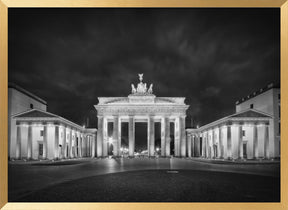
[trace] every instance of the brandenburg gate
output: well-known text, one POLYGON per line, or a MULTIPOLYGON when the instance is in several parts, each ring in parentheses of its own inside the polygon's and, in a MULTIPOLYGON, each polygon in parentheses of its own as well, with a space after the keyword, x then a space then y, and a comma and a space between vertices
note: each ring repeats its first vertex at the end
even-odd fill
POLYGON ((175 126, 174 131, 175 156, 182 157, 186 157, 186 139, 185 124, 186 110, 190 107, 184 103, 185 97, 156 97, 153 93, 153 84, 151 84, 148 89, 146 83, 143 83, 143 74, 139 74, 139 81, 137 88, 131 83, 131 94, 126 97, 98 97, 99 103, 95 107, 97 111, 98 122, 97 143, 97 157, 104 157, 108 156, 108 151, 109 143, 113 143, 113 156, 120 156, 121 140, 121 122, 128 122, 129 156, 134 156, 135 144, 135 123, 140 122, 147 122, 147 142, 148 156, 155 156, 155 122, 161 122, 161 156, 170 156, 170 121, 175 126), (108 136, 108 123, 113 121, 113 136, 108 136))

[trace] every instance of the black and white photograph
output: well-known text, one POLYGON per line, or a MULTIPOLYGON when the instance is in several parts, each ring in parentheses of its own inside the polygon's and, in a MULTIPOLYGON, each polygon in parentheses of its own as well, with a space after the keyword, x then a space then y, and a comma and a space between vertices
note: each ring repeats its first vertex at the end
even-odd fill
POLYGON ((280 8, 8 8, 8 202, 280 202, 280 136, 281 132, 280 109, 280 8))

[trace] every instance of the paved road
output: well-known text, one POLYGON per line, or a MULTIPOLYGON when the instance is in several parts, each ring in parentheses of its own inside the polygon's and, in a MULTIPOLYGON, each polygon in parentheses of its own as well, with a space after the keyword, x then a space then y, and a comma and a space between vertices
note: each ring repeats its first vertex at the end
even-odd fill
POLYGON ((105 174, 137 170, 152 170, 159 169, 176 170, 183 169, 187 170, 216 171, 237 173, 254 174, 259 175, 279 177, 280 173, 280 163, 264 164, 215 164, 208 161, 195 159, 162 158, 156 159, 141 158, 129 159, 90 159, 69 160, 51 163, 52 162, 10 162, 8 168, 8 199, 13 200, 36 190, 44 188, 51 185, 87 177, 105 174))

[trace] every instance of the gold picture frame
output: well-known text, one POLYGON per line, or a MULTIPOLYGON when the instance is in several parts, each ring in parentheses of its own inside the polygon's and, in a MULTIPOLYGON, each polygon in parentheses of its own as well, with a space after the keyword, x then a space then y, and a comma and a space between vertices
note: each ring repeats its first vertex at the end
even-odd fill
POLYGON ((288 108, 288 18, 288 0, 24 0, 0 0, 0 95, 0 193, 0 209, 10 210, 25 209, 34 210, 45 209, 67 209, 71 210, 76 209, 120 209, 129 209, 134 210, 143 209, 155 209, 160 210, 179 209, 183 210, 188 209, 234 209, 232 210, 240 209, 267 210, 288 209, 288 146, 287 137, 288 133, 286 129, 288 126, 287 116, 288 108), (8 144, 7 140, 8 136, 8 8, 14 7, 101 7, 195 7, 252 7, 263 8, 272 7, 281 9, 281 104, 281 125, 282 129, 281 138, 281 202, 277 203, 114 203, 21 203, 8 203, 8 144))

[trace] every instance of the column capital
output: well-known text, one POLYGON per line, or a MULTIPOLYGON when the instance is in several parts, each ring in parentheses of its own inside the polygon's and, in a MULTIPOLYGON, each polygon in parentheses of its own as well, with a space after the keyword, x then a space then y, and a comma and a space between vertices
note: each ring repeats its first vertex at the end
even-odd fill
POLYGON ((254 122, 249 122, 251 121, 247 122, 243 122, 243 126, 245 126, 249 127, 254 126, 254 122))
POLYGON ((268 125, 266 122, 262 121, 259 121, 255 122, 255 125, 258 126, 264 126, 268 125))
POLYGON ((232 124, 232 126, 241 126, 242 125, 241 122, 237 121, 233 121, 232 124))
POLYGON ((220 130, 223 129, 224 125, 222 124, 220 124, 216 127, 220 130))
POLYGON ((233 124, 232 123, 231 121, 226 121, 228 122, 223 123, 223 126, 229 127, 233 124))
POLYGON ((21 127, 22 126, 27 126, 28 124, 28 122, 21 122, 17 121, 16 124, 16 125, 21 127))

